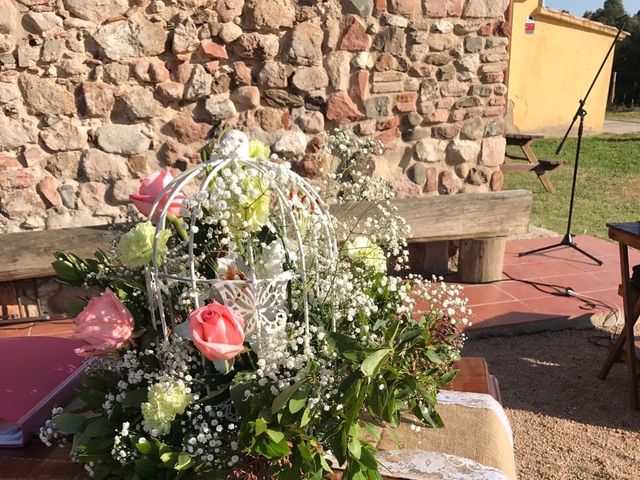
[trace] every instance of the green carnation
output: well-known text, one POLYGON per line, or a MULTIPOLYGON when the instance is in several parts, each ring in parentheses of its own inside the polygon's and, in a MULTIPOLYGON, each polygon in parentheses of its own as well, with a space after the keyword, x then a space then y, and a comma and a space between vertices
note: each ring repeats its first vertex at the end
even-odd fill
MULTIPOLYGON (((151 222, 145 222, 137 225, 132 229, 121 237, 118 246, 118 253, 123 264, 130 267, 138 267, 147 265, 153 260, 153 245, 156 229, 151 222)), ((159 264, 167 252, 167 241, 171 235, 170 231, 165 229, 160 232, 158 236, 157 254, 159 264)))
POLYGON ((269 147, 261 141, 257 140, 251 140, 249 143, 249 156, 254 159, 266 159, 270 156, 271 152, 269 147))
POLYGON ((168 434, 170 430, 171 424, 177 415, 183 414, 186 408, 191 402, 193 398, 192 394, 188 392, 185 385, 181 382, 171 380, 158 383, 150 387, 148 391, 148 401, 141 404, 141 409, 143 416, 145 429, 154 435, 168 434))
POLYGON ((235 214, 231 218, 231 228, 236 231, 245 230, 253 233, 259 231, 268 221, 270 213, 270 205, 271 193, 267 186, 260 177, 252 176, 243 178, 240 182, 245 199, 237 205, 235 214))
POLYGON ((386 272, 387 268, 387 262, 385 254, 381 247, 371 242, 369 238, 362 236, 358 236, 352 240, 354 241, 347 241, 344 246, 345 253, 351 260, 362 263, 366 266, 373 269, 378 272, 386 272))

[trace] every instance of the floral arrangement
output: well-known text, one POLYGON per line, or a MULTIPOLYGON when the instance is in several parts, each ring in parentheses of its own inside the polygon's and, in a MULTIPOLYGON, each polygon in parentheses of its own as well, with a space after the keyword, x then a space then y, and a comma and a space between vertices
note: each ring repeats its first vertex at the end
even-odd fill
POLYGON ((203 163, 174 177, 170 169, 145 177, 131 200, 146 220, 129 225, 112 252, 97 252, 93 259, 82 259, 70 253, 57 253, 53 267, 64 282, 101 288, 105 292, 89 300, 76 318, 76 336, 88 342, 76 353, 90 358, 84 385, 76 396, 83 405, 67 413, 58 408, 40 433, 47 445, 73 436, 73 455, 93 478, 323 479, 340 467, 346 480, 381 479, 373 443, 381 428, 397 426, 408 413, 416 426, 437 427, 443 425, 435 409, 438 390, 452 381, 463 338, 457 327, 470 314, 459 290, 440 281, 389 275, 390 269, 402 270, 407 262, 406 242, 407 226, 390 204, 392 193, 386 181, 370 178, 359 166, 381 150, 378 142, 355 139, 338 131, 327 140, 325 153, 340 165, 316 189, 290 170, 290 164, 270 154, 268 147, 233 130, 202 150, 203 163), (339 223, 330 212, 341 211, 339 223))

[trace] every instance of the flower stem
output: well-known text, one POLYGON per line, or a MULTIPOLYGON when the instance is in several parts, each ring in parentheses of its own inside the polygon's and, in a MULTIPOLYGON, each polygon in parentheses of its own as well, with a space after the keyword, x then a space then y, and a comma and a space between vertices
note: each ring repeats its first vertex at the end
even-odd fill
POLYGON ((180 237, 184 241, 189 241, 189 236, 186 230, 182 225, 181 219, 177 216, 167 215, 167 219, 174 228, 180 237))

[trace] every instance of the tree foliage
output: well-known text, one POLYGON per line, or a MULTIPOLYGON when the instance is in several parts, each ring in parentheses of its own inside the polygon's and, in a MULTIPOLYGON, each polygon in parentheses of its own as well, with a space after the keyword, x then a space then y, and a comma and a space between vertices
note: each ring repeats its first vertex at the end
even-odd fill
POLYGON ((602 8, 598 9, 594 12, 589 11, 585 12, 584 17, 609 25, 616 26, 616 21, 626 13, 622 0, 605 0, 602 8))
MULTIPOLYGON (((614 104, 632 107, 640 105, 640 11, 625 22, 624 29, 631 34, 619 44, 616 49, 613 69, 617 74, 616 92, 614 104)), ((590 11, 585 12, 584 17, 615 27, 620 27, 620 18, 626 13, 621 0, 605 0, 603 6, 594 12, 590 11)))

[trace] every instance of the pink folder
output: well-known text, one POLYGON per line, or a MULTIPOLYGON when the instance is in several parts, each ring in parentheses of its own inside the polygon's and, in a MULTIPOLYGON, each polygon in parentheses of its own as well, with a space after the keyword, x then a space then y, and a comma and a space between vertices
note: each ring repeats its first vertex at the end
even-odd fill
POLYGON ((50 417, 52 409, 57 406, 64 406, 72 399, 84 373, 84 359, 76 355, 73 350, 78 347, 86 345, 84 341, 74 339, 40 336, 0 339, 0 447, 22 447, 50 417))

